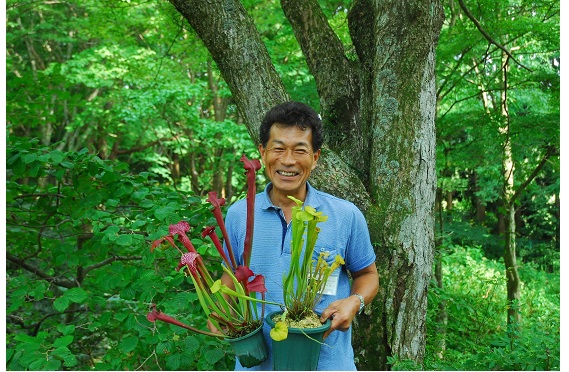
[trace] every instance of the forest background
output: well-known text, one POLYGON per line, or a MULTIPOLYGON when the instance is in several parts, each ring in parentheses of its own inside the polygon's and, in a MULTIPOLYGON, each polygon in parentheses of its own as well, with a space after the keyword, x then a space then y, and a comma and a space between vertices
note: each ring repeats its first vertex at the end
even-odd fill
MULTIPOLYGON (((178 259, 175 252, 150 253, 150 242, 166 233, 169 224, 185 219, 192 225, 192 240, 214 270, 220 262, 213 248, 200 234, 200 227, 213 222, 204 199, 212 189, 232 202, 244 196, 245 185, 240 156, 257 157, 256 149, 240 117, 231 94, 207 50, 177 11, 168 2, 71 0, 64 2, 8 1, 6 19, 6 361, 7 370, 117 370, 232 369, 232 357, 225 343, 162 324, 150 324, 146 319, 149 303, 155 302, 167 313, 194 324, 203 324, 196 297, 185 278, 174 271, 178 259)), ((390 368, 440 370, 560 370, 560 7, 557 1, 448 1, 444 2, 445 19, 437 50, 437 145, 436 258, 428 298, 425 359, 418 361, 388 355, 390 368), (511 159, 516 171, 514 194, 517 266, 521 280, 521 298, 512 308, 519 317, 513 324, 507 318, 508 304, 504 263, 504 137, 511 143, 511 159), (504 44, 512 55, 507 90, 503 86, 502 71, 504 44), (508 133, 503 133, 504 102, 508 102, 508 133)), ((258 29, 291 98, 320 108, 316 87, 291 28, 277 1, 242 1, 258 29)), ((350 51, 346 17, 350 1, 319 1, 329 23, 350 51)), ((261 173, 257 183, 265 185, 261 173)))

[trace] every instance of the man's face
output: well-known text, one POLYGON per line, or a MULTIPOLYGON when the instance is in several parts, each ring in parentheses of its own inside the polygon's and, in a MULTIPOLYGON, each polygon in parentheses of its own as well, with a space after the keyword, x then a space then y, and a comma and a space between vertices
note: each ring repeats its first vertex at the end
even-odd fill
POLYGON ((306 182, 311 172, 316 166, 320 154, 320 150, 314 152, 312 146, 312 129, 303 130, 295 126, 282 126, 275 122, 271 128, 268 142, 266 148, 260 145, 259 149, 266 173, 273 184, 273 192, 278 193, 280 197, 291 195, 297 197, 304 197, 306 189, 306 182))

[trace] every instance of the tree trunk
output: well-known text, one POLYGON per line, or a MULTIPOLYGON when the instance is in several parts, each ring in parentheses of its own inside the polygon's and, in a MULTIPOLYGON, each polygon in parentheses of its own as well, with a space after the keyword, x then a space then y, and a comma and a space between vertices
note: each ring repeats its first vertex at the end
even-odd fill
POLYGON ((508 324, 519 324, 521 317, 519 309, 520 291, 520 279, 517 268, 516 248, 515 233, 516 229, 515 222, 515 209, 513 205, 509 203, 506 213, 506 219, 507 223, 505 239, 505 246, 504 259, 507 283, 507 294, 508 306, 507 308, 508 324))
POLYGON ((476 170, 473 170, 470 175, 469 180, 469 190, 471 190, 471 203, 474 209, 475 221, 480 224, 484 223, 486 216, 486 209, 485 205, 477 194, 480 189, 478 182, 478 174, 476 170))
POLYGON ((501 98, 501 112, 504 124, 499 130, 504 139, 502 164, 503 180, 503 201, 505 213, 504 219, 505 223, 504 250, 504 257, 507 285, 507 298, 508 302, 507 313, 507 324, 518 324, 521 319, 518 304, 520 297, 520 280, 517 268, 516 255, 516 242, 515 237, 516 233, 515 212, 514 197, 515 193, 514 184, 514 164, 510 131, 508 105, 508 86, 509 58, 504 52, 503 57, 503 67, 502 80, 503 88, 501 98))
MULTIPOLYGON (((444 290, 443 277, 443 269, 444 241, 443 237, 444 231, 444 210, 442 201, 443 197, 443 192, 441 188, 437 189, 435 208, 439 221, 438 237, 435 230, 435 257, 434 261, 435 265, 435 279, 437 287, 441 290, 444 290)), ((444 354, 446 350, 446 338, 448 319, 448 313, 446 309, 446 300, 440 300, 436 319, 437 345, 435 350, 436 354, 439 359, 444 359, 444 354)))
MULTIPOLYGON (((347 58, 342 43, 331 28, 316 0, 282 0, 281 5, 295 33, 316 83, 320 99, 321 112, 328 141, 311 181, 316 187, 353 202, 366 214, 372 240, 376 249, 378 270, 380 274, 380 292, 353 329, 358 369, 375 370, 389 369, 386 358, 391 355, 421 363, 424 357, 427 292, 432 270, 434 243, 434 206, 436 182, 435 165, 435 50, 443 17, 442 8, 438 0, 402 1, 355 0, 348 14, 348 24, 357 55, 356 60, 347 58)), ((234 0, 210 0, 206 6, 199 0, 169 0, 189 22, 209 50, 234 96, 235 101, 253 139, 258 143, 258 128, 265 112, 274 105, 288 100, 288 96, 251 19, 241 4, 234 0)))

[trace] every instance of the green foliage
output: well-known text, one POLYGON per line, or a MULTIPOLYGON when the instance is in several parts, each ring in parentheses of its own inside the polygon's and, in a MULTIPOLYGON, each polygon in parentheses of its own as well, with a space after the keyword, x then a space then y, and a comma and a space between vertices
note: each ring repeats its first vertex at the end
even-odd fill
MULTIPOLYGON (((188 317, 197 305, 196 298, 186 291, 192 288, 173 268, 176 259, 158 260, 150 252, 150 242, 166 233, 169 224, 184 219, 195 225, 203 225, 211 216, 201 199, 190 194, 184 195, 167 186, 160 186, 151 173, 129 174, 126 164, 102 160, 86 151, 74 152, 59 151, 53 146, 41 146, 39 141, 9 136, 7 143, 7 175, 6 186, 7 212, 6 237, 8 262, 6 271, 7 315, 7 370, 82 369, 118 370, 131 369, 228 369, 232 359, 225 351, 226 345, 220 341, 206 340, 166 326, 151 324, 146 318, 149 302, 158 301, 188 317), (196 344, 200 346, 204 359, 198 356, 196 344)), ((200 251, 213 262, 219 264, 219 257, 212 257, 213 248, 201 240, 200 231, 192 231, 191 237, 200 251)))
POLYGON ((446 18, 437 48, 437 160, 438 186, 446 200, 439 205, 449 211, 444 222, 444 229, 454 244, 481 245, 490 258, 502 256, 503 208, 507 197, 503 193, 513 179, 513 190, 521 190, 516 201, 516 230, 518 238, 518 249, 523 260, 537 262, 547 270, 554 270, 559 254, 559 183, 560 111, 559 90, 560 74, 559 1, 491 1, 481 0, 477 4, 464 2, 494 43, 489 42, 458 5, 445 7, 446 18), (504 145, 509 140, 511 145, 514 172, 505 176, 503 162, 506 158, 504 145), (508 59, 507 92, 504 87, 504 63, 506 55, 496 44, 500 44, 513 56, 508 59), (537 168, 548 150, 554 154, 542 168, 537 168))
MULTIPOLYGON (((517 305, 524 322, 517 327, 508 327, 505 317, 506 295, 503 263, 485 258, 483 252, 478 248, 463 248, 459 246, 449 246, 443 260, 443 287, 439 288, 433 283, 429 289, 429 305, 427 323, 427 351, 423 367, 428 370, 560 370, 560 278, 558 274, 548 274, 530 265, 520 267, 520 275, 524 280, 521 300, 517 305), (448 319, 446 325, 439 322, 440 311, 439 306, 444 304, 448 319), (444 338, 446 350, 441 351, 440 346, 444 338)), ((398 369, 413 369, 404 361, 392 360, 398 369)))
POLYGON ((38 137, 43 145, 58 143, 59 151, 79 151, 84 148, 104 159, 118 159, 127 162, 136 173, 150 171, 161 176, 160 181, 176 185, 179 190, 192 191, 199 196, 212 189, 231 197, 243 191, 244 180, 241 172, 232 173, 233 167, 243 152, 250 157, 256 150, 244 126, 239 123, 235 105, 230 102, 230 94, 204 47, 174 16, 175 10, 165 3, 139 1, 99 3, 87 0, 73 0, 65 3, 31 3, 11 2, 7 8, 7 100, 6 115, 10 133, 27 137, 38 137))

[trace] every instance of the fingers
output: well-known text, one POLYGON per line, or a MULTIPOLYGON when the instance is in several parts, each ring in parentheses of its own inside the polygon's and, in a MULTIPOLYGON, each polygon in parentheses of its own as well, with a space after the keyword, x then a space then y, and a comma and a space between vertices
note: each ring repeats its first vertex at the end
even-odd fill
POLYGON ((207 327, 210 331, 215 333, 219 333, 219 331, 213 324, 209 319, 207 322, 207 327))
POLYGON ((321 322, 325 322, 327 319, 331 319, 331 325, 329 329, 325 332, 323 337, 324 339, 329 336, 329 334, 336 330, 339 330, 345 332, 350 328, 354 315, 352 310, 350 306, 345 306, 347 305, 343 300, 339 300, 331 303, 322 313, 320 319, 321 322))

